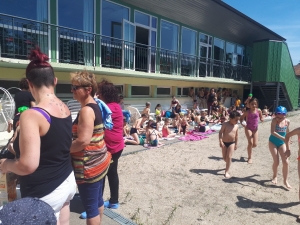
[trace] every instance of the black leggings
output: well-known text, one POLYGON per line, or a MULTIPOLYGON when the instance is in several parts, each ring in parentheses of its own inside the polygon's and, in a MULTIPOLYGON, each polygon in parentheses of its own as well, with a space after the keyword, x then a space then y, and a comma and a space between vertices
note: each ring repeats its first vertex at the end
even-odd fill
MULTIPOLYGON (((114 204, 118 203, 119 193, 119 179, 117 170, 118 164, 118 160, 120 157, 122 153, 123 149, 122 150, 116 153, 112 154, 112 158, 113 162, 111 163, 106 176, 108 177, 109 186, 110 190, 110 201, 109 199, 110 204, 114 204)), ((105 182, 105 178, 104 176, 103 186, 103 190, 104 192, 105 182)))

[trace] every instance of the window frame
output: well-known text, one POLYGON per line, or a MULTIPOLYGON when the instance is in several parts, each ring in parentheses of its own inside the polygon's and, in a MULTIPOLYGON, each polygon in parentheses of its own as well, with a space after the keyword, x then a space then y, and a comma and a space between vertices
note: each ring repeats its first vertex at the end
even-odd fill
POLYGON ((181 46, 180 53, 187 55, 194 56, 196 57, 197 56, 198 42, 198 31, 192 29, 184 26, 181 26, 180 32, 181 34, 180 39, 181 37, 181 46), (193 55, 187 54, 182 52, 182 47, 183 41, 182 43, 183 38, 182 37, 183 33, 183 29, 185 29, 190 30, 195 32, 195 46, 194 53, 193 55))
POLYGON ((124 84, 114 84, 115 87, 120 86, 122 88, 122 92, 120 94, 124 96, 124 84))
POLYGON ((183 95, 183 89, 187 88, 189 91, 190 87, 177 87, 177 96, 180 97, 188 97, 188 93, 187 95, 183 95), (178 92, 178 88, 179 89, 181 90, 181 94, 179 96, 178 92))
POLYGON ((157 86, 157 89, 159 88, 163 88, 167 89, 167 87, 170 91, 170 93, 168 94, 158 94, 157 90, 156 91, 156 95, 159 96, 164 96, 168 97, 172 95, 172 88, 167 86, 157 86))
POLYGON ((150 97, 151 95, 151 85, 147 86, 148 85, 131 85, 131 97, 150 97), (133 95, 132 92, 132 87, 149 87, 149 94, 147 95, 133 95))
POLYGON ((160 47, 161 49, 170 51, 175 52, 180 52, 178 51, 179 47, 179 40, 180 36, 179 38, 180 32, 180 25, 169 21, 164 19, 161 19, 160 22, 160 31, 159 29, 160 35, 160 47), (178 27, 177 36, 177 49, 176 51, 168 49, 163 48, 161 47, 162 39, 162 22, 164 21, 168 23, 176 25, 178 27))

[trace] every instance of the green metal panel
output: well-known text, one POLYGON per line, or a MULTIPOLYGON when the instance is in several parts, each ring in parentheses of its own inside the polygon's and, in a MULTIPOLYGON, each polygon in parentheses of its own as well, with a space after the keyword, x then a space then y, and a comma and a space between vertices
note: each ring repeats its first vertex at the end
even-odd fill
POLYGON ((252 82, 280 82, 284 83, 293 108, 298 108, 299 81, 295 75, 292 62, 288 48, 285 42, 275 41, 263 41, 254 43, 253 51, 253 55, 252 82))
MULTIPOLYGON (((55 27, 56 26, 51 26, 51 38, 50 43, 51 43, 50 47, 51 53, 51 62, 57 62, 57 54, 56 56, 57 50, 57 33, 55 27)), ((50 0, 50 24, 57 25, 58 21, 57 20, 57 1, 55 0, 50 0)))
POLYGON ((293 107, 294 108, 298 108, 299 85, 299 81, 296 77, 293 65, 288 47, 286 43, 283 41, 280 45, 282 54, 281 61, 281 72, 280 81, 285 83, 286 88, 293 107))

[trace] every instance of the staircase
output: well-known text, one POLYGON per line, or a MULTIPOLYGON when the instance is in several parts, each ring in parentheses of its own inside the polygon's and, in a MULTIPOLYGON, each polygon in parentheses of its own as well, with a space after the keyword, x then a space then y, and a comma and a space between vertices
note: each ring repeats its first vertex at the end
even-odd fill
POLYGON ((269 107, 273 106, 270 110, 270 111, 274 111, 274 110, 277 106, 277 101, 276 103, 277 95, 277 83, 279 86, 279 92, 278 105, 280 105, 286 107, 288 111, 294 110, 291 103, 287 92, 284 83, 276 82, 254 82, 253 85, 253 96, 257 98, 259 101, 259 106, 262 110, 263 109, 265 105, 269 107))

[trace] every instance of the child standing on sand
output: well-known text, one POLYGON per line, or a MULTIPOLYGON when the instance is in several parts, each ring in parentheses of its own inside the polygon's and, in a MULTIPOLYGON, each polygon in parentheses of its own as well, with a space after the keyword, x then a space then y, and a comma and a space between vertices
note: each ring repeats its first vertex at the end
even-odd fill
POLYGON ((262 113, 260 109, 258 109, 258 100, 255 98, 251 98, 249 101, 249 107, 251 108, 244 112, 240 119, 240 122, 245 129, 245 134, 248 140, 247 153, 248 151, 248 159, 247 163, 252 164, 252 149, 256 147, 257 146, 258 138, 258 126, 259 118, 261 122, 263 122, 263 118, 262 113), (244 120, 246 120, 246 126, 244 121, 244 120))
POLYGON ((231 112, 229 118, 230 118, 228 122, 223 123, 223 124, 220 131, 219 132, 219 138, 220 146, 222 149, 222 154, 223 158, 226 163, 225 174, 226 179, 231 177, 229 173, 230 166, 233 153, 237 148, 238 136, 238 126, 237 124, 240 118, 240 114, 236 111, 232 111, 234 112, 231 112))
POLYGON ((286 133, 288 132, 290 121, 286 119, 286 115, 287 111, 285 107, 281 106, 278 106, 275 111, 275 118, 272 119, 271 126, 271 134, 269 138, 269 149, 273 158, 273 164, 272 168, 273 170, 273 174, 272 183, 277 184, 277 174, 279 163, 279 154, 281 157, 283 167, 282 172, 285 186, 290 189, 291 187, 287 181, 288 175, 288 163, 289 165, 288 159, 285 154, 286 150, 285 139, 286 133))

